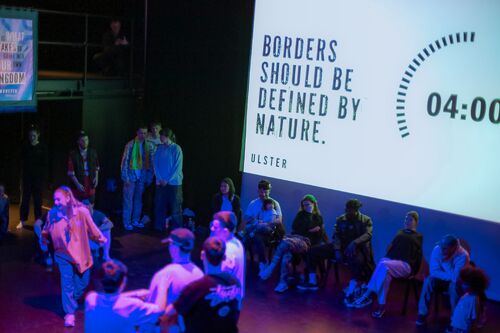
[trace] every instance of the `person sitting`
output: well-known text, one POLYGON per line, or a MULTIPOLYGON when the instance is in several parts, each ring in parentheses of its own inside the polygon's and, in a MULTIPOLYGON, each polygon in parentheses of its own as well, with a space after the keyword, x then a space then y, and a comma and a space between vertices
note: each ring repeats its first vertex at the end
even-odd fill
POLYGON ((419 301, 418 310, 418 317, 416 323, 417 327, 425 324, 429 306, 432 294, 443 290, 447 290, 449 294, 452 313, 458 301, 457 282, 459 275, 461 269, 469 264, 469 254, 460 244, 458 238, 454 235, 448 234, 443 237, 434 248, 432 252, 429 265, 430 271, 430 275, 425 278, 419 301))
POLYGON ((180 296, 177 301, 167 307, 166 315, 170 317, 178 313, 184 317, 186 326, 185 333, 191 333, 214 332, 235 333, 239 331, 237 325, 239 317, 241 303, 240 294, 241 296, 240 283, 236 277, 222 270, 222 262, 224 261, 226 248, 224 241, 217 237, 209 237, 203 244, 201 255, 206 275, 202 278, 191 283, 182 291, 180 296))
MULTIPOLYGON (((479 320, 484 319, 484 303, 486 299, 485 291, 488 287, 489 283, 489 279, 483 270, 479 268, 469 266, 461 269, 459 276, 459 282, 464 293, 458 302, 452 315, 451 322, 451 328, 447 330, 447 333, 466 333, 470 331, 474 323, 479 320)), ((484 324, 479 322, 478 324, 484 324)))
POLYGON ((360 210, 362 203, 356 199, 351 199, 346 202, 344 214, 337 218, 331 243, 320 245, 312 248, 308 255, 308 271, 312 274, 316 271, 317 267, 326 259, 335 259, 339 262, 346 262, 351 273, 351 279, 348 285, 344 290, 345 297, 344 304, 349 304, 362 294, 363 284, 369 280, 374 268, 373 252, 371 243, 373 224, 370 217, 361 213, 360 210))
MULTIPOLYGON (((94 210, 94 204, 88 200, 84 200, 82 203, 87 207, 95 224, 100 230, 104 236, 107 240, 107 242, 101 245, 90 239, 90 248, 93 253, 98 252, 101 247, 103 250, 103 258, 105 262, 111 259, 110 254, 111 243, 112 239, 111 234, 111 230, 114 225, 104 213, 98 210, 94 210)), ((93 256, 98 259, 99 255, 98 255, 93 256)))
POLYGON ((235 187, 233 182, 231 178, 226 177, 220 181, 219 191, 212 197, 212 215, 220 211, 232 211, 236 216, 238 220, 237 228, 240 224, 241 220, 241 208, 240 197, 236 193, 235 187))
POLYGON ((127 280, 127 267, 122 263, 116 260, 111 260, 103 263, 99 271, 99 277, 98 281, 102 288, 100 292, 93 291, 88 293, 85 300, 85 332, 92 333, 105 333, 136 332, 135 327, 144 324, 157 322, 164 310, 156 304, 145 302, 139 298, 134 296, 132 292, 123 293, 127 280))
POLYGON ((226 246, 225 258, 222 264, 222 270, 231 274, 238 278, 241 288, 241 300, 243 300, 245 291, 245 250, 243 244, 235 237, 234 232, 236 228, 237 220, 236 215, 230 211, 221 211, 214 214, 213 219, 210 225, 211 236, 215 236, 220 238, 225 242, 226 246))
MULTIPOLYGON (((292 260, 292 255, 303 255, 307 253, 311 247, 317 246, 326 241, 327 239, 322 216, 319 210, 316 198, 313 195, 309 194, 303 197, 300 204, 300 208, 292 224, 292 234, 284 237, 278 246, 271 263, 261 270, 259 274, 260 278, 264 280, 268 279, 276 267, 281 263, 280 281, 274 291, 279 292, 283 292, 288 289, 288 285, 286 279, 289 270, 288 267, 292 260)), ((317 284, 311 279, 310 284, 317 284)))
POLYGON ((267 260, 265 254, 265 247, 269 242, 272 235, 277 232, 283 234, 284 230, 282 223, 282 215, 280 206, 278 202, 269 196, 272 188, 271 183, 265 180, 261 180, 258 184, 258 197, 250 202, 244 214, 243 220, 243 224, 245 228, 243 235, 245 242, 245 246, 250 246, 253 242, 257 251, 259 263, 259 268, 263 269, 267 263, 267 260), (276 217, 272 223, 265 224, 263 223, 259 224, 259 220, 258 218, 261 213, 265 199, 272 199, 273 207, 276 213, 276 217), (254 237, 249 237, 252 232, 254 237), (246 229, 247 224, 250 229, 246 229))
POLYGON ((393 278, 406 278, 417 273, 421 263, 422 257, 423 236, 416 231, 419 220, 418 212, 412 211, 408 212, 404 221, 404 229, 399 230, 391 242, 385 256, 379 261, 371 278, 367 286, 366 292, 354 301, 351 305, 353 307, 362 308, 372 303, 371 295, 376 294, 379 305, 377 310, 372 313, 373 318, 381 318, 385 312, 386 299, 389 291, 390 284, 393 278))

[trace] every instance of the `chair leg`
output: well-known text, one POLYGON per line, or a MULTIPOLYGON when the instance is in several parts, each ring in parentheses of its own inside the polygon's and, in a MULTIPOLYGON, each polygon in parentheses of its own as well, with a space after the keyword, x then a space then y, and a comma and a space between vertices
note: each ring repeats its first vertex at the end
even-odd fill
POLYGON ((337 261, 334 262, 334 266, 335 280, 336 284, 338 284, 340 280, 339 277, 339 266, 337 261))
POLYGON ((409 295, 410 291, 411 285, 413 281, 409 279, 407 279, 406 282, 405 292, 404 299, 404 303, 402 311, 402 315, 406 315, 407 312, 408 300, 409 295))

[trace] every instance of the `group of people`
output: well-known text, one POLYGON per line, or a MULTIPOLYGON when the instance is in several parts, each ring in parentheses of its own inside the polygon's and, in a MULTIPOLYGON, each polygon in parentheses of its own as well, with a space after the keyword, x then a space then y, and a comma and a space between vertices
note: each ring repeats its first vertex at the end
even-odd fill
MULTIPOLYGON (((30 196, 34 199, 36 221, 34 226, 42 251, 47 254, 50 245, 53 255, 46 255, 46 263, 57 262, 61 276, 62 301, 66 326, 74 326, 77 301, 84 293, 97 252, 102 248, 104 263, 100 269, 101 289, 87 295, 85 325, 88 332, 101 332, 122 326, 124 331, 140 326, 142 331, 157 331, 161 323, 167 323, 170 332, 199 332, 209 324, 223 332, 235 332, 245 289, 245 249, 254 249, 258 257, 260 278, 266 280, 279 267, 279 280, 275 292, 285 292, 290 286, 289 274, 302 260, 305 267, 303 281, 296 286, 303 290, 318 290, 320 284, 317 272, 324 273, 326 259, 348 266, 351 277, 344 291, 344 304, 351 308, 362 308, 371 304, 375 295, 378 305, 371 315, 378 319, 384 315, 387 297, 392 278, 412 279, 421 268, 423 259, 423 235, 418 232, 419 216, 415 211, 408 212, 401 227, 389 245, 384 257, 375 265, 371 241, 373 233, 373 219, 359 211, 363 204, 357 199, 347 200, 344 213, 336 219, 332 237, 329 241, 316 196, 310 194, 303 196, 290 233, 286 234, 280 203, 270 196, 272 187, 270 181, 262 180, 257 184, 258 196, 243 210, 231 178, 224 178, 212 200, 213 219, 210 225, 211 236, 203 243, 201 255, 206 275, 190 260, 195 241, 193 233, 182 227, 182 152, 171 129, 162 129, 160 123, 152 123, 149 129, 141 125, 137 130, 135 138, 126 144, 121 163, 121 177, 123 181, 123 226, 126 231, 144 227, 153 212, 155 229, 168 232, 167 244, 172 262, 154 275, 148 289, 125 292, 127 268, 109 255, 113 223, 93 206, 99 178, 99 163, 97 152, 89 146, 89 136, 83 130, 77 135, 77 148, 70 152, 68 160, 69 187, 61 186, 54 193, 54 207, 43 216, 41 206, 41 191, 47 164, 47 149, 39 140, 40 131, 32 126, 22 153, 22 194, 19 229, 27 222, 30 196), (274 247, 274 255, 269 259, 265 253, 268 247, 274 247), (154 191, 154 210, 148 207, 143 212, 143 204, 151 206, 154 191)), ((417 325, 425 324, 431 296, 443 290, 448 291, 452 312, 451 324, 455 332, 466 332, 484 311, 485 290, 488 286, 488 278, 482 270, 471 265, 468 252, 454 235, 445 235, 434 248, 429 261, 430 273, 424 281, 418 307, 417 325)), ((4 187, 0 184, 0 234, 8 223, 8 201, 4 187)))
MULTIPOLYGON (((221 332, 238 332, 237 324, 244 294, 245 266, 245 256, 244 247, 234 235, 237 224, 237 217, 232 211, 222 211, 215 214, 211 226, 211 236, 203 242, 201 254, 204 270, 204 274, 191 260, 191 254, 195 244, 195 236, 188 228, 174 228, 163 242, 168 245, 171 263, 153 275, 149 288, 124 292, 127 275, 127 268, 122 262, 108 258, 100 267, 96 291, 88 293, 85 299, 85 332, 132 332, 138 329, 142 332, 160 332, 160 325, 167 326, 169 332, 203 332, 208 326, 221 332)), ((75 327, 75 312, 87 286, 94 261, 91 251, 91 242, 105 244, 108 240, 94 222, 90 210, 75 198, 70 188, 63 186, 54 191, 54 205, 47 215, 47 220, 42 231, 42 239, 45 244, 50 240, 60 272, 62 304, 65 314, 64 323, 66 327, 75 327)))

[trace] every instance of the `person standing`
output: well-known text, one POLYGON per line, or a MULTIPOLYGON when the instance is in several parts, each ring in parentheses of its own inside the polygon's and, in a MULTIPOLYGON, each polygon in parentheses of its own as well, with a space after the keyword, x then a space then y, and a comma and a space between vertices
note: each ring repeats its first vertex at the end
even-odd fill
MULTIPOLYGON (((143 216, 141 222, 145 225, 151 222, 151 219, 154 215, 154 211, 153 204, 155 192, 155 186, 151 184, 145 187, 143 197, 143 216)), ((153 121, 149 126, 149 131, 146 137, 147 142, 151 145, 153 157, 156 151, 157 147, 161 144, 160 135, 159 133, 162 128, 161 122, 153 121)), ((153 175, 152 183, 156 183, 153 175)))
POLYGON ((99 164, 97 153, 93 148, 89 148, 89 135, 83 130, 79 132, 77 139, 77 149, 70 151, 68 161, 68 175, 71 181, 71 186, 74 196, 80 201, 87 200, 93 204, 95 200, 95 191, 98 184, 99 164))
POLYGON ((129 231, 135 227, 143 229, 144 225, 141 221, 142 205, 142 197, 145 186, 149 185, 152 181, 153 174, 152 151, 152 146, 146 140, 147 130, 146 126, 140 126, 136 132, 136 137, 126 144, 122 158, 121 165, 121 178, 124 183, 123 188, 123 224, 125 229, 129 231))
POLYGON ((183 164, 183 155, 181 147, 175 143, 175 136, 171 129, 165 128, 160 131, 160 138, 163 143, 159 145, 153 158, 154 168, 156 179, 155 208, 155 229, 162 232, 165 228, 165 222, 167 215, 172 223, 168 228, 171 230, 182 226, 182 188, 183 174, 182 170, 183 164))
POLYGON ((93 265, 93 261, 90 249, 89 238, 100 243, 105 243, 106 239, 99 229, 94 223, 88 210, 84 205, 75 199, 70 188, 63 185, 54 191, 54 207, 49 211, 46 223, 42 232, 44 239, 51 238, 54 247, 55 259, 59 267, 62 293, 61 291, 63 309, 66 314, 64 318, 66 327, 71 327, 75 326, 75 312, 78 307, 77 301, 83 294, 89 282, 90 273, 90 269, 93 265))
POLYGON ((35 220, 39 219, 42 215, 42 187, 47 174, 48 158, 48 154, 46 146, 39 141, 40 135, 40 131, 37 126, 32 125, 29 130, 28 135, 28 143, 24 144, 22 148, 21 159, 21 193, 20 216, 20 221, 15 229, 21 230, 28 220, 30 200, 33 196, 33 201, 35 220))

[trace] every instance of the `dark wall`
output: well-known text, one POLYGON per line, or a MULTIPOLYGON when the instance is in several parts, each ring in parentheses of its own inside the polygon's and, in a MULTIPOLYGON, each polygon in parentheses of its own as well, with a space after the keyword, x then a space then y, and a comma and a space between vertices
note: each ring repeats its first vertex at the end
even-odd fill
POLYGON ((146 113, 150 119, 158 119, 165 125, 173 129, 184 152, 184 188, 185 206, 194 209, 200 216, 199 221, 205 222, 208 217, 211 195, 217 190, 220 179, 226 176, 232 177, 236 184, 238 193, 241 180, 239 164, 246 99, 247 82, 252 28, 253 0, 235 1, 167 1, 155 0, 150 2, 148 44, 148 56, 146 98, 146 113))

